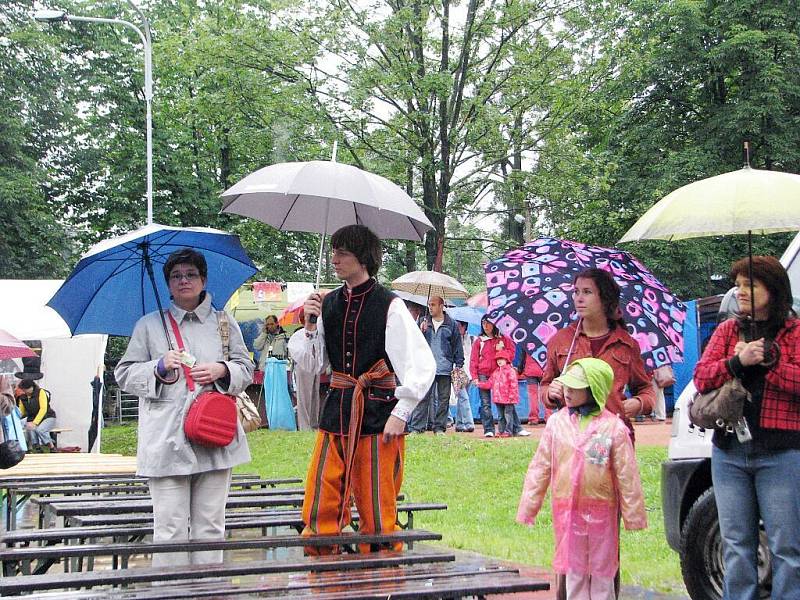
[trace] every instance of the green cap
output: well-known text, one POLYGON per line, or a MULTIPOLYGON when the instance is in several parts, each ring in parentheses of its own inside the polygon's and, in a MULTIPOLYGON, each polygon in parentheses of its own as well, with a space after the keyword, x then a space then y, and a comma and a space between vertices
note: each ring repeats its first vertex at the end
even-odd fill
POLYGON ((587 378, 586 373, 582 366, 578 363, 573 363, 562 375, 554 379, 570 389, 582 389, 589 388, 590 384, 587 378))

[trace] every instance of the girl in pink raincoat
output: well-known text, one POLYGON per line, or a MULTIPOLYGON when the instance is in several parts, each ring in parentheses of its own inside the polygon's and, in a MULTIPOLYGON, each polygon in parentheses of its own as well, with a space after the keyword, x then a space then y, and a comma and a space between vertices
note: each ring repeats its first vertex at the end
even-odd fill
POLYGON ((564 385, 566 408, 559 410, 548 421, 542 438, 526 475, 517 515, 517 522, 533 525, 543 502, 548 485, 552 487, 552 508, 556 545, 553 567, 557 573, 566 574, 567 600, 614 600, 614 577, 619 565, 619 518, 620 512, 627 530, 644 529, 647 525, 643 494, 634 452, 627 427, 617 415, 605 410, 605 401, 613 385, 613 370, 606 362, 591 357, 575 361, 558 380, 564 385))
POLYGON ((491 398, 493 403, 497 405, 498 413, 498 437, 511 437, 516 434, 515 429, 515 414, 516 406, 519 402, 518 373, 511 363, 513 358, 513 349, 505 348, 504 341, 498 341, 495 356, 497 367, 487 381, 479 381, 477 385, 480 389, 486 389, 491 390, 491 398))

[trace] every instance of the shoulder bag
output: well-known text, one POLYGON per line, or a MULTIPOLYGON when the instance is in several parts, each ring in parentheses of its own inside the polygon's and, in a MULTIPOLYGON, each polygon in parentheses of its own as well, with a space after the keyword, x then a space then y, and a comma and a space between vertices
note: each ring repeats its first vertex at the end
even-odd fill
MULTIPOLYGON (((209 447, 224 447, 230 444, 236 435, 237 429, 237 416, 235 400, 232 396, 215 391, 206 391, 197 396, 187 412, 184 422, 184 432, 188 440, 196 444, 209 447)), ((186 351, 177 323, 171 313, 167 311, 179 350, 186 351)), ((195 385, 188 366, 181 364, 190 391, 194 391, 195 385)))
MULTIPOLYGON (((258 407, 252 400, 246 392, 242 391, 235 398, 237 412, 239 420, 246 434, 263 426, 258 407)), ((227 314, 224 310, 218 312, 218 316, 219 330, 223 346, 223 356, 226 361, 229 360, 230 332, 230 326, 227 314)))
MULTIPOLYGON (((742 418, 744 401, 751 401, 751 396, 744 386, 739 378, 735 377, 724 383, 721 387, 706 393, 696 393, 693 399, 689 402, 688 409, 690 421, 695 425, 706 429, 722 428, 732 432, 742 418)), ((743 338, 740 330, 738 339, 742 342, 743 338)))
POLYGON ((3 422, 1 427, 3 435, 3 440, 0 444, 0 469, 7 469, 13 467, 24 459, 27 447, 23 447, 21 443, 25 443, 24 433, 21 430, 21 426, 18 409, 13 405, 9 414, 0 418, 3 422))

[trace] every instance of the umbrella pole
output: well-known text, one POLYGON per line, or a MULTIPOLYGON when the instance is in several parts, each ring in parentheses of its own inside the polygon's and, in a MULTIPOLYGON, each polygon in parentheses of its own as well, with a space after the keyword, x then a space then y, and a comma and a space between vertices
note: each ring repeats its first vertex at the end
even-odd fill
MULTIPOLYGON (((324 229, 321 237, 320 244, 315 287, 315 292, 319 293, 321 279, 321 275, 325 244, 325 240, 327 233, 327 229, 330 206, 330 200, 326 204, 326 212, 324 229)), ((309 323, 317 323, 317 315, 309 315, 309 323)))
POLYGON ((154 294, 163 328, 167 342, 169 350, 173 350, 174 349, 169 335, 164 313, 161 303, 153 271, 153 266, 149 254, 149 244, 145 241, 142 245, 143 253, 143 261, 153 288, 154 294))
POLYGON ((755 317, 754 298, 753 264, 752 237, 752 232, 748 230, 748 275, 750 290, 750 303, 751 307, 750 322, 750 336, 752 342, 755 339, 756 331, 755 317))

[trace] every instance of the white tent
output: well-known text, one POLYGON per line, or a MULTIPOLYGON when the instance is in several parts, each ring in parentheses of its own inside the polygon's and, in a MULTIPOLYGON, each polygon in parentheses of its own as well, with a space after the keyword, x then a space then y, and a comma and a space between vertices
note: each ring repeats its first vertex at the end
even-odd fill
POLYGON ((99 452, 100 430, 93 448, 88 448, 88 434, 92 413, 92 389, 90 384, 96 374, 102 376, 103 361, 107 339, 105 335, 91 334, 72 337, 66 324, 57 313, 45 305, 61 285, 62 280, 0 280, 0 328, 23 340, 42 340, 42 372, 44 376, 39 384, 51 392, 52 405, 57 414, 57 428, 72 429, 59 434, 59 446, 80 446, 83 451, 99 452))

